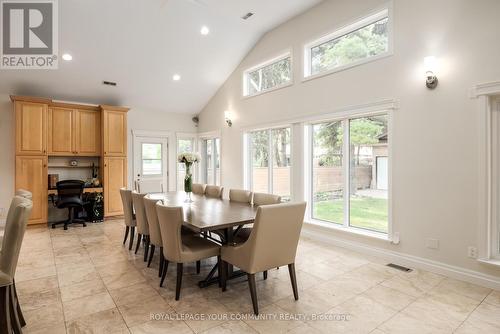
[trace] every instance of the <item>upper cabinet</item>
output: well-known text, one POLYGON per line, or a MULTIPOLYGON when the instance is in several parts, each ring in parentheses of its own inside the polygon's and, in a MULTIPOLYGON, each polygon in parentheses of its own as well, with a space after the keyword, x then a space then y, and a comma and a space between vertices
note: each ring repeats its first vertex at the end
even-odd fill
POLYGON ((60 156, 99 156, 101 149, 101 127, 100 112, 95 110, 84 110, 67 107, 52 107, 49 109, 48 126, 48 141, 49 155, 60 156))
POLYGON ((101 106, 102 110, 103 128, 103 152, 104 156, 127 156, 127 108, 122 108, 105 106, 101 106))
POLYGON ((34 100, 30 101, 16 100, 15 105, 16 133, 16 155, 47 155, 47 123, 48 103, 42 100, 34 100))

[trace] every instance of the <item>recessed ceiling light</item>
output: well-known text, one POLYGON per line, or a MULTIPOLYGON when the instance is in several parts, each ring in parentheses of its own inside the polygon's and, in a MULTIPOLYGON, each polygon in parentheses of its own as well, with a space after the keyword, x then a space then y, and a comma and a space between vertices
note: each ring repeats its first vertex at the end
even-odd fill
POLYGON ((62 55, 62 59, 66 61, 71 61, 73 59, 71 54, 66 53, 62 55))
POLYGON ((208 27, 206 26, 202 26, 201 30, 200 31, 201 34, 204 35, 208 35, 210 31, 208 27))
POLYGON ((182 77, 178 74, 174 74, 172 78, 174 81, 179 81, 181 78, 182 77))

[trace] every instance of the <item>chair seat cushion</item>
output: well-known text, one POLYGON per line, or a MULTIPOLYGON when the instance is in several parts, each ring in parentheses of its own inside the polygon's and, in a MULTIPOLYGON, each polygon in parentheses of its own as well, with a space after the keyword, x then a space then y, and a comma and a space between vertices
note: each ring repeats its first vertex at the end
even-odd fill
POLYGON ((80 198, 74 197, 66 197, 68 198, 63 198, 57 201, 57 206, 58 208, 77 207, 83 206, 83 202, 80 198))
POLYGON ((182 262, 192 262, 211 257, 220 255, 220 246, 206 239, 197 236, 191 235, 182 235, 182 249, 181 258, 182 262))

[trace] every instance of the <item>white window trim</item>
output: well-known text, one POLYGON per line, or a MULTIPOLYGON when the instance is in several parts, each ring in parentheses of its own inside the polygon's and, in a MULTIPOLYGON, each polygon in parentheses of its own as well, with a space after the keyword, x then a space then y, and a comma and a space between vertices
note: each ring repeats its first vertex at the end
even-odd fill
POLYGON ((294 84, 294 62, 292 49, 290 48, 283 52, 279 53, 279 55, 272 58, 263 62, 253 66, 243 71, 242 80, 242 97, 245 99, 250 98, 291 86, 294 84), (272 64, 280 61, 287 58, 290 58, 290 69, 291 67, 290 75, 291 73, 290 81, 286 83, 272 87, 272 88, 251 94, 248 93, 247 79, 247 75, 251 72, 258 70, 272 64))
POLYGON ((493 182, 498 182, 495 178, 493 159, 493 149, 492 116, 493 112, 499 112, 500 106, 499 98, 500 96, 500 81, 487 83, 477 85, 472 88, 470 97, 476 99, 476 109, 479 114, 480 134, 479 143, 479 180, 478 185, 479 189, 478 203, 479 209, 478 258, 479 262, 496 266, 500 266, 500 260, 497 253, 493 251, 493 247, 497 247, 496 226, 499 213, 494 209, 495 205, 494 201, 497 195, 493 186, 493 182))
MULTIPOLYGON (((349 108, 351 112, 341 112, 336 115, 331 113, 329 118, 320 116, 303 123, 304 129, 304 169, 305 173, 304 182, 304 200, 311 204, 307 207, 305 219, 308 223, 346 232, 389 241, 396 240, 399 244, 399 238, 394 238, 393 215, 393 189, 392 185, 393 157, 393 115, 396 108, 396 103, 391 104, 382 104, 383 108, 378 108, 379 103, 375 103, 359 109, 349 108), (332 122, 368 116, 384 115, 385 113, 388 117, 388 134, 389 138, 388 145, 388 233, 385 233, 349 226, 344 218, 344 225, 332 223, 312 218, 312 185, 311 187, 312 177, 312 135, 311 128, 313 124, 324 122, 332 122)), ((344 152, 348 152, 349 148, 343 147, 344 152)), ((346 179, 349 177, 349 173, 344 172, 346 179)), ((347 215, 348 211, 344 209, 344 214, 347 215)), ((342 165, 347 168, 345 163, 342 165)), ((346 147, 348 143, 344 142, 346 147)))
MULTIPOLYGON (((252 172, 253 167, 250 155, 252 151, 251 148, 251 140, 250 135, 252 132, 263 131, 269 131, 275 129, 290 128, 290 177, 289 181, 290 191, 290 199, 294 201, 294 184, 293 180, 294 170, 294 134, 294 126, 291 124, 274 124, 267 127, 261 127, 263 126, 246 128, 243 134, 243 151, 244 173, 244 188, 253 191, 252 172)), ((273 160, 270 155, 268 168, 270 169, 269 176, 268 187, 272 188, 272 178, 273 160)), ((271 134, 269 138, 271 141, 271 134)))
POLYGON ((302 81, 304 82, 325 76, 364 64, 388 57, 393 55, 393 10, 392 1, 383 7, 373 11, 367 15, 352 21, 350 23, 343 26, 318 38, 304 44, 303 49, 303 62, 302 81), (366 58, 316 74, 311 74, 311 49, 326 42, 342 36, 385 18, 388 17, 388 50, 378 55, 366 58))
MULTIPOLYGON (((193 141, 193 152, 198 153, 198 134, 196 133, 189 133, 177 132, 176 135, 176 144, 175 142, 176 150, 176 157, 175 162, 176 160, 176 183, 175 183, 177 191, 184 190, 182 189, 178 189, 177 186, 178 186, 179 170, 178 166, 177 157, 180 153, 179 148, 178 141, 184 139, 192 139, 193 141)), ((198 164, 194 164, 194 168, 193 173, 195 183, 199 179, 197 178, 198 174, 199 166, 199 162, 198 164)))
MULTIPOLYGON (((209 131, 211 132, 198 133, 198 142, 197 146, 199 149, 203 160, 204 157, 204 152, 201 152, 203 145, 203 140, 209 140, 219 139, 219 164, 220 178, 219 182, 221 187, 223 185, 222 160, 222 146, 221 131, 209 131)), ((203 166, 205 166, 202 160, 202 165, 199 166, 198 171, 198 178, 199 182, 203 182, 206 183, 206 181, 203 174, 204 170, 203 166)), ((213 165, 214 181, 216 178, 215 157, 213 160, 213 165)))

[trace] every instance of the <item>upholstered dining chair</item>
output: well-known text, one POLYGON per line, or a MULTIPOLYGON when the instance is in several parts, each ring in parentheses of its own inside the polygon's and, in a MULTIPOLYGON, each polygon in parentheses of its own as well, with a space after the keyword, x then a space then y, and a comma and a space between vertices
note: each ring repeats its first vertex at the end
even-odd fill
POLYGON ((182 235, 181 229, 184 219, 183 207, 170 207, 157 203, 156 205, 163 245, 163 250, 165 259, 160 286, 161 287, 166 277, 169 262, 177 263, 176 291, 175 300, 179 300, 182 281, 183 269, 183 264, 217 256, 219 261, 220 246, 204 238, 194 235, 182 235))
POLYGON ((212 185, 206 185, 205 192, 205 196, 208 197, 214 198, 218 198, 222 199, 223 195, 223 187, 212 185))
POLYGON ((235 189, 230 189, 229 194, 229 198, 231 202, 235 202, 251 204, 252 202, 253 193, 251 191, 235 189))
POLYGON ((222 290, 225 291, 227 282, 227 268, 229 263, 239 268, 247 274, 254 313, 258 316, 258 305, 255 281, 255 274, 278 266, 288 265, 293 292, 295 300, 298 300, 298 294, 294 264, 296 252, 304 217, 306 202, 264 205, 258 208, 252 232, 249 238, 245 243, 236 246, 228 245, 221 248, 222 269, 222 290))
POLYGON ((125 233, 123 244, 125 244, 130 232, 129 250, 133 249, 132 248, 134 239, 136 223, 136 218, 133 209, 132 195, 132 191, 125 188, 121 188, 120 191, 124 213, 125 233))
POLYGON ((5 227, 5 236, 0 255, 0 333, 22 333, 21 327, 26 324, 22 315, 14 285, 14 278, 23 239, 27 224, 33 205, 31 200, 19 196, 15 196, 11 203, 5 227))
POLYGON ((15 196, 20 196, 26 198, 30 200, 32 200, 32 192, 29 191, 24 189, 19 189, 15 191, 15 196))
POLYGON ((138 237, 135 252, 136 255, 142 241, 144 249, 144 262, 146 262, 148 258, 149 247, 150 241, 150 236, 148 220, 146 214, 144 203, 144 199, 145 193, 139 193, 133 190, 132 195, 132 200, 135 211, 138 237))
POLYGON ((205 189, 206 185, 204 184, 199 184, 193 183, 192 188, 192 192, 195 194, 200 195, 204 195, 205 193, 205 189))

